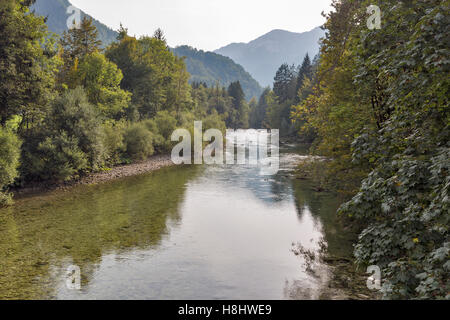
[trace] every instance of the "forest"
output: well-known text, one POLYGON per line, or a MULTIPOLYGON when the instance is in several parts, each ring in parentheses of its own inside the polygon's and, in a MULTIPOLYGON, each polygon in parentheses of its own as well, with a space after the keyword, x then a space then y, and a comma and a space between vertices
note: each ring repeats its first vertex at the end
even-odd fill
MULTIPOLYGON (((43 18, 28 13, 31 1, 9 1, 1 4, 1 34, 1 87, 0 92, 2 108, 0 112, 1 134, 1 188, 22 186, 32 183, 60 182, 72 180, 90 172, 105 170, 115 165, 142 160, 153 154, 168 153, 171 149, 170 135, 177 128, 192 128, 194 120, 203 120, 205 129, 216 128, 223 130, 227 127, 248 128, 248 104, 239 82, 232 83, 227 89, 218 85, 208 88, 205 84, 188 84, 189 77, 183 59, 175 56, 168 47, 161 30, 157 30, 154 35, 137 38, 128 35, 125 28, 120 29, 118 40, 103 50, 95 27, 89 18, 83 18, 80 28, 72 28, 60 38, 48 32, 43 18)), ((1 197, 3 205, 11 202, 11 196, 3 191, 1 197)))
POLYGON ((450 45, 449 0, 408 1, 333 0, 333 12, 326 15, 325 32, 319 55, 315 57, 306 56, 299 66, 283 64, 274 77, 273 88, 266 88, 258 100, 254 98, 248 102, 239 81, 224 87, 217 83, 191 82, 183 58, 175 56, 159 28, 152 36, 133 37, 124 26, 118 32, 117 40, 104 48, 92 20, 84 18, 79 29, 73 28, 59 37, 46 30, 45 19, 29 13, 33 0, 5 0, 0 3, 0 157, 0 206, 12 204, 11 190, 35 183, 55 183, 74 180, 89 173, 107 170, 114 166, 143 160, 152 155, 169 153, 172 147, 171 134, 177 128, 192 128, 194 120, 203 120, 203 128, 266 128, 279 129, 283 139, 310 144, 310 152, 328 160, 299 168, 318 180, 322 188, 343 194, 346 201, 337 212, 345 222, 360 231, 354 253, 358 266, 379 265, 384 275, 382 294, 386 299, 449 299, 450 246, 449 233, 450 146, 449 89, 450 45), (381 29, 367 29, 367 6, 377 4, 383 13, 381 29))

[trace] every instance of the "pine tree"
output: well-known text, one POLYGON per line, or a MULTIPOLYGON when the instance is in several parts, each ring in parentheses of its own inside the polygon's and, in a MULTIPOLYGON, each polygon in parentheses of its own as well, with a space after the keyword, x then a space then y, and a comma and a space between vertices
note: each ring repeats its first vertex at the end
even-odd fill
POLYGON ((295 102, 296 104, 300 102, 300 99, 298 95, 299 90, 302 88, 305 78, 310 78, 312 74, 312 66, 309 54, 306 54, 306 55, 300 68, 298 73, 296 87, 296 93, 295 102))
POLYGON ((118 36, 117 34, 117 39, 119 42, 123 39, 128 36, 128 28, 123 27, 122 23, 120 23, 120 26, 118 31, 117 29, 118 36))
POLYGON ((158 40, 165 42, 166 42, 166 39, 164 33, 161 28, 157 28, 159 29, 155 30, 153 37, 158 40))
POLYGON ((248 105, 245 100, 245 95, 239 81, 233 82, 229 85, 228 90, 228 94, 232 101, 232 110, 230 111, 230 115, 228 121, 228 126, 235 128, 247 128, 249 124, 248 121, 249 113, 249 109, 248 105))
POLYGON ((277 97, 277 99, 280 104, 294 98, 294 92, 295 86, 293 86, 293 79, 295 79, 295 73, 294 68, 285 63, 281 65, 276 74, 274 81, 273 91, 277 97))
POLYGON ((65 63, 72 66, 76 59, 80 60, 82 58, 87 55, 100 50, 102 43, 98 38, 98 31, 94 24, 91 18, 84 17, 82 20, 79 28, 73 28, 68 31, 64 32, 61 40, 61 44, 64 50, 63 57, 65 63))

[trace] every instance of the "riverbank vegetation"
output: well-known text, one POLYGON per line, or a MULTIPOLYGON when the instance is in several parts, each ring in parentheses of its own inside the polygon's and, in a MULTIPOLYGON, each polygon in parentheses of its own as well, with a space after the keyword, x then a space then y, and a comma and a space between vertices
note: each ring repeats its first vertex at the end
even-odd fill
POLYGON ((299 130, 298 140, 311 139, 313 153, 330 159, 320 163, 323 187, 342 191, 349 195, 349 200, 338 211, 362 229, 354 252, 358 265, 378 265, 382 270, 384 297, 398 299, 448 299, 450 290, 449 193, 450 184, 449 69, 449 1, 368 1, 334 0, 334 11, 326 16, 326 37, 322 39, 320 56, 295 90, 297 96, 288 93, 294 89, 295 68, 282 65, 276 76, 273 92, 268 91, 260 104, 267 108, 265 119, 268 126, 299 130), (370 30, 367 26, 367 7, 376 4, 382 9, 382 28, 370 30), (286 120, 290 111, 293 123, 289 124, 286 120))
POLYGON ((7 191, 12 187, 22 187, 32 183, 56 183, 77 179, 89 173, 105 170, 112 166, 143 160, 152 155, 168 153, 172 148, 171 135, 176 128, 192 128, 194 120, 203 120, 203 130, 211 128, 248 128, 249 106, 239 82, 233 82, 227 89, 217 85, 209 87, 202 83, 188 84, 189 76, 183 59, 174 55, 168 47, 161 30, 157 30, 153 36, 132 37, 123 26, 116 41, 104 49, 92 20, 85 17, 78 28, 72 28, 60 37, 48 32, 44 18, 35 15, 29 8, 34 1, 8 0, 0 4, 0 164, 0 199, 2 206, 11 202, 7 191))

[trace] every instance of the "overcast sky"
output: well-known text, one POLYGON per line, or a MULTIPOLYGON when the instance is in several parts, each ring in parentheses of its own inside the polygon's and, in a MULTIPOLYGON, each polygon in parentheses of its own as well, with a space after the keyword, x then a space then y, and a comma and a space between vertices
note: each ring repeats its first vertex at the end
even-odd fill
POLYGON ((330 11, 331 0, 124 0, 70 0, 72 4, 114 29, 118 29, 120 22, 129 29, 129 33, 133 35, 152 35, 155 29, 159 27, 163 29, 170 46, 176 46, 186 44, 204 50, 214 50, 233 42, 248 42, 274 29, 282 29, 294 32, 301 32, 308 31, 324 23, 324 19, 321 15, 322 11, 330 11))

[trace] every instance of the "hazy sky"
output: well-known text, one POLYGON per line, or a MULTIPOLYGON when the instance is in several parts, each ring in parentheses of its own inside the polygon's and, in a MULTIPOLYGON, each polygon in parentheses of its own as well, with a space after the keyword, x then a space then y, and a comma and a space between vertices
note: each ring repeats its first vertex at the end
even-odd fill
POLYGON ((139 36, 145 34, 152 35, 155 29, 159 27, 163 29, 170 46, 187 44, 203 50, 214 50, 233 42, 248 42, 274 29, 282 29, 294 32, 301 32, 308 31, 324 23, 324 19, 321 15, 322 11, 330 11, 331 0, 125 0, 69 0, 73 4, 102 22, 114 29, 118 29, 120 22, 129 29, 130 34, 139 36))

